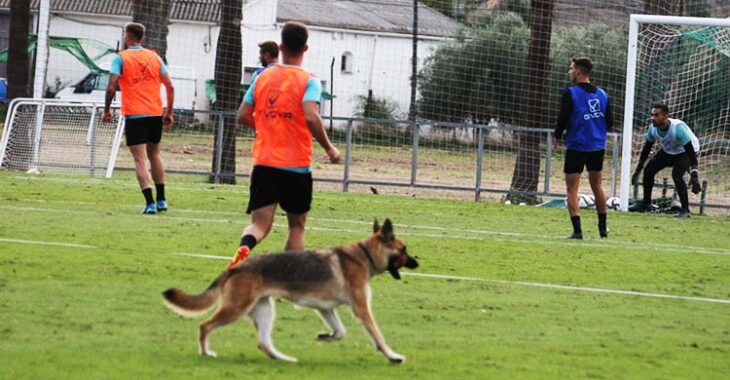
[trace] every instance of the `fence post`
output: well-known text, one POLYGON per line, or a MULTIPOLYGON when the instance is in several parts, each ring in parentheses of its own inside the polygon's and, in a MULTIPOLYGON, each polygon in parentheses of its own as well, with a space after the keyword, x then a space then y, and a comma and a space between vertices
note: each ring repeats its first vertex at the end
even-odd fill
POLYGON ((477 153, 476 172, 475 195, 474 202, 479 202, 480 200, 483 163, 484 137, 483 139, 484 131, 481 125, 477 127, 477 153))
POLYGON ((346 126, 346 139, 345 156, 343 178, 343 192, 348 192, 349 188, 349 168, 351 160, 351 153, 353 121, 349 119, 346 126))
POLYGON ((552 148, 552 131, 547 131, 546 150, 545 170, 544 191, 546 194, 550 192, 551 164, 552 148))
POLYGON ((217 137, 216 148, 217 146, 215 169, 213 174, 214 178, 214 184, 220 184, 220 180, 222 157, 224 133, 224 117, 223 112, 220 112, 218 120, 217 137))
POLYGON ((419 124, 413 121, 413 147, 412 151, 411 172, 411 176, 410 185, 412 186, 416 184, 417 172, 418 150, 420 129, 419 124))
POLYGON ((95 129, 95 124, 97 112, 97 107, 92 105, 92 113, 90 117, 90 120, 87 133, 87 144, 90 145, 90 165, 89 172, 92 177, 95 175, 96 157, 96 151, 95 136, 96 138, 95 129))
POLYGON ((611 190, 611 196, 614 197, 616 196, 617 180, 618 168, 619 146, 620 135, 616 134, 614 137, 613 151, 612 164, 611 190))

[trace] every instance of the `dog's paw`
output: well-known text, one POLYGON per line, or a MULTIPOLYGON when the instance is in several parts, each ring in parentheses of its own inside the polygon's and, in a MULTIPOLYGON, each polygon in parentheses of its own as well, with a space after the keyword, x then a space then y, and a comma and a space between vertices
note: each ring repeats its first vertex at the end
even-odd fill
POLYGON ((217 356, 217 354, 213 351, 207 350, 209 351, 203 352, 201 352, 201 355, 205 357, 209 357, 216 358, 217 356))
POLYGON ((316 338, 318 341, 322 341, 327 342, 339 340, 343 338, 345 336, 341 335, 337 335, 333 333, 319 333, 316 338))
POLYGON ((397 354, 394 353, 389 356, 388 357, 391 363, 398 364, 404 363, 406 359, 405 356, 404 356, 397 354))

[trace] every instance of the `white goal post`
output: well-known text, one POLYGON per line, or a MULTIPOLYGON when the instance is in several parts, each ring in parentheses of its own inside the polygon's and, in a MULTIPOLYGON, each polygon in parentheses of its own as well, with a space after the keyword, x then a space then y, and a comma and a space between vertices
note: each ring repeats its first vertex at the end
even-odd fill
POLYGON ((114 122, 107 124, 102 122, 104 103, 48 99, 16 98, 10 103, 0 143, 0 168, 31 173, 49 172, 54 173, 111 177, 121 141, 124 124, 124 119, 119 117, 118 104, 113 105, 114 122))
POLYGON ((622 142, 622 151, 620 197, 620 209, 627 212, 630 194, 632 161, 632 147, 634 129, 637 64, 639 48, 640 25, 663 25, 709 27, 730 27, 730 19, 666 16, 644 15, 630 15, 628 44, 624 116, 622 142))

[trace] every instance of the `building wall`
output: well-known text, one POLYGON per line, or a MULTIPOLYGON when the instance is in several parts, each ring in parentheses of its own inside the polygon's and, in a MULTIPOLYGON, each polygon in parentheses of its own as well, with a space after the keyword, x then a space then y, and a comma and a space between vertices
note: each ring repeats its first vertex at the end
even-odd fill
MULTIPOLYGON (((336 97, 333 104, 334 116, 353 116, 357 111, 357 96, 366 96, 371 88, 375 97, 391 99, 398 104, 400 116, 406 116, 410 107, 411 47, 411 36, 310 27, 309 47, 303 66, 326 82, 326 91, 330 92, 330 84, 334 83, 333 93, 336 97), (349 51, 352 59, 352 71, 347 73, 341 70, 342 54, 349 51)), ((198 23, 175 21, 169 26, 167 59, 169 65, 189 66, 194 67, 197 78, 197 109, 209 109, 210 105, 205 92, 205 80, 214 78, 216 48, 219 26, 198 23)), ((122 26, 130 20, 124 17, 75 15, 62 17, 52 15, 50 30, 51 35, 95 39, 115 48, 122 39, 122 26)), ((269 8, 272 2, 260 1, 247 4, 242 30, 243 38, 243 72, 260 66, 258 59, 258 43, 265 40, 280 40, 280 24, 275 23, 269 8)), ((55 49, 50 49, 49 69, 46 82, 53 87, 57 77, 62 84, 74 84, 88 74, 88 69, 69 54, 55 49)), ((419 70, 427 56, 443 41, 422 39, 419 43, 419 70)), ((323 104, 323 114, 329 115, 329 104, 323 104)))

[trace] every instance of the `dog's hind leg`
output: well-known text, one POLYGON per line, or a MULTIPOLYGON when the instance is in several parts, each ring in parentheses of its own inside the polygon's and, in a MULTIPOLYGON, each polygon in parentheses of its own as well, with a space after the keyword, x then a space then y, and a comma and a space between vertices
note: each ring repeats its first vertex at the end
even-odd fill
POLYGON ((405 361, 405 357, 393 351, 387 344, 372 315, 370 307, 370 289, 367 285, 364 289, 360 289, 352 291, 352 309, 353 313, 363 324, 374 343, 377 350, 382 352, 392 363, 401 363, 405 361))
POLYGON ((242 315, 241 310, 237 307, 229 305, 223 305, 216 313, 207 320, 199 325, 199 349, 201 355, 206 356, 217 357, 216 353, 209 349, 208 336, 215 328, 235 322, 242 315))
POLYGON ((259 338, 258 348, 272 358, 292 362, 297 362, 296 358, 280 353, 274 348, 271 336, 275 317, 275 311, 272 298, 270 297, 262 297, 256 304, 249 313, 249 315, 253 320, 258 332, 259 338))
POLYGON ((317 340, 323 341, 327 341, 338 340, 344 338, 346 334, 346 331, 339 317, 334 309, 317 309, 324 322, 332 329, 332 333, 321 333, 317 335, 317 340))

